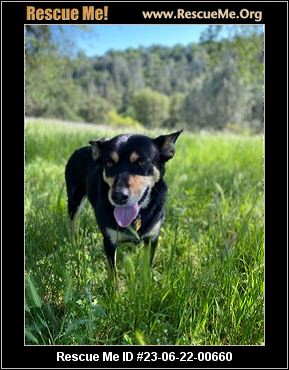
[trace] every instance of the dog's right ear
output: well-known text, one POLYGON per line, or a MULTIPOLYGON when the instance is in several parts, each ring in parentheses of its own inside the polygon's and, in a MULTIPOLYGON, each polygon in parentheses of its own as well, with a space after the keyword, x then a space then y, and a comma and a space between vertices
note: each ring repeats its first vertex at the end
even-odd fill
POLYGON ((89 143, 92 147, 92 158, 95 160, 99 159, 101 156, 102 149, 103 145, 109 139, 104 138, 97 140, 93 140, 89 141, 89 143))

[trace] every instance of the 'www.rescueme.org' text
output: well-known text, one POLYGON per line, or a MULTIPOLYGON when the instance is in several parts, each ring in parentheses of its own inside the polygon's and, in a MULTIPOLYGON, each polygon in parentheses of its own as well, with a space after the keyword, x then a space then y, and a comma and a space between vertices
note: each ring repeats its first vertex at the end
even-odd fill
POLYGON ((192 10, 178 9, 175 11, 142 11, 142 14, 145 19, 194 19, 198 20, 207 19, 230 19, 234 20, 243 19, 250 19, 256 22, 260 22, 262 19, 262 11, 251 11, 247 9, 242 9, 238 12, 234 11, 230 11, 229 9, 219 9, 212 11, 204 11, 200 10, 198 11, 192 10))

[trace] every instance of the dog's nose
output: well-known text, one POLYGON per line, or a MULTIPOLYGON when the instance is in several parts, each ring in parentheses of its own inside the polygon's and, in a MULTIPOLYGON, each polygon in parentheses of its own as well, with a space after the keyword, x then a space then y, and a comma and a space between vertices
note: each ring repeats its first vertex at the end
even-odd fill
POLYGON ((111 196, 114 203, 119 204, 117 205, 122 205, 126 203, 129 197, 128 190, 124 189, 123 190, 113 191, 111 196))

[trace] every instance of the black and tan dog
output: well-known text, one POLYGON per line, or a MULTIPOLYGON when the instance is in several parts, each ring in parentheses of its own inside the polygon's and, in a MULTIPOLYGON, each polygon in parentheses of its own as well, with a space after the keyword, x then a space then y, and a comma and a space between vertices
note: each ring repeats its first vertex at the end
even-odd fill
POLYGON ((110 267, 114 269, 116 247, 119 242, 129 241, 136 242, 143 240, 146 245, 150 245, 151 249, 150 261, 152 262, 161 226, 164 219, 164 206, 167 190, 163 177, 165 172, 165 163, 174 156, 176 140, 182 131, 167 135, 163 135, 153 139, 143 135, 130 134, 116 136, 110 140, 102 139, 88 142, 91 146, 83 147, 75 151, 68 161, 65 172, 68 200, 68 211, 74 228, 82 200, 86 195, 93 208, 97 222, 103 235, 104 248, 110 267), (131 232, 133 229, 137 234, 131 232))

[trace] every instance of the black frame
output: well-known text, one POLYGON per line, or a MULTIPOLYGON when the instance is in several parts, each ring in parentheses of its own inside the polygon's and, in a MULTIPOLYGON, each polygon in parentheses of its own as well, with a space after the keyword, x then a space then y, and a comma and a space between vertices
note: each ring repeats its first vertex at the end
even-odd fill
MULTIPOLYGON (((288 49, 287 31, 288 27, 288 1, 247 2, 122 2, 35 2, 7 2, 1 2, 2 22, 2 132, 3 136, 2 189, 2 293, 2 368, 78 368, 82 367, 107 368, 151 367, 156 368, 189 368, 193 367, 212 368, 288 368, 288 325, 287 316, 288 312, 287 279, 288 275, 287 252, 288 239, 287 228, 287 191, 288 187, 287 166, 288 143, 287 139, 288 109, 288 87, 287 83, 288 49), (102 23, 144 24, 161 23, 161 20, 144 20, 141 15, 141 10, 172 10, 180 7, 190 10, 206 10, 226 7, 237 11, 243 8, 263 11, 263 19, 261 23, 265 24, 265 262, 265 346, 259 346, 30 346, 24 345, 23 331, 24 325, 24 160, 24 24, 53 23, 48 21, 26 21, 26 5, 33 5, 37 7, 68 7, 79 8, 83 5, 92 5, 96 7, 109 6, 108 21, 98 21, 102 23), (234 358, 229 362, 183 362, 158 360, 154 362, 125 362, 121 361, 102 362, 103 351, 121 354, 124 350, 136 353, 140 351, 149 352, 156 351, 160 357, 162 352, 172 352, 191 351, 195 353, 204 351, 215 352, 232 352, 234 358), (56 362, 56 351, 70 353, 100 353, 100 362, 56 362)), ((164 23, 207 24, 207 20, 199 21, 175 19, 164 23)), ((210 20, 210 24, 233 23, 232 20, 210 20)), ((237 23, 255 23, 251 21, 238 19, 237 23)))

